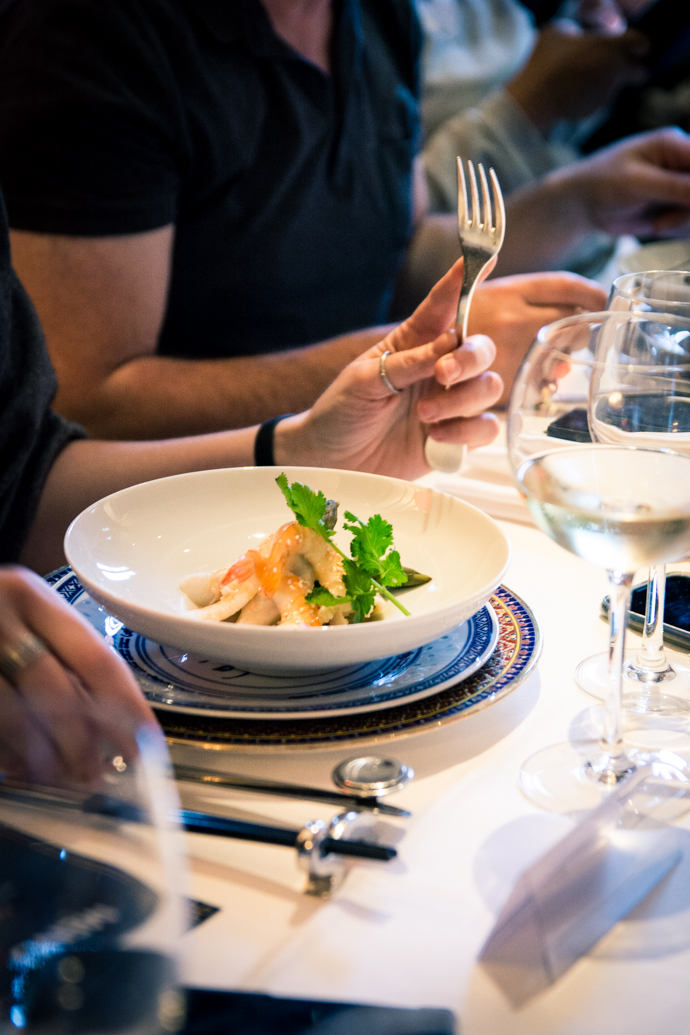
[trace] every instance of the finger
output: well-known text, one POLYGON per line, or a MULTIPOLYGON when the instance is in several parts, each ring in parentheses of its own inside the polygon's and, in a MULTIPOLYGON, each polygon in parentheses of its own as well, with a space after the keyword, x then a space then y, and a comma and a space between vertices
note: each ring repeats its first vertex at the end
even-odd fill
POLYGON ((477 334, 471 336, 459 347, 441 357, 435 364, 434 374, 439 384, 447 386, 476 376, 489 368, 496 356, 496 347, 492 339, 484 335, 477 334))
MULTIPOLYGON (((76 780, 89 779, 97 771, 96 746, 93 739, 93 732, 89 721, 90 703, 87 695, 76 678, 46 649, 32 664, 12 678, 14 687, 36 727, 42 731, 46 745, 52 745, 52 769, 65 768, 76 780)), ((33 750, 31 745, 27 745, 28 763, 32 764, 33 750)), ((41 758, 41 767, 46 767, 49 761, 44 753, 41 758)))
POLYGON ((494 414, 484 413, 470 418, 450 420, 432 426, 429 430, 429 435, 438 441, 465 445, 471 449, 490 444, 497 436, 499 429, 499 421, 494 414))
MULTIPOLYGON (((581 307, 577 306, 573 306, 549 307, 546 306, 542 307, 534 307, 533 310, 532 338, 543 326, 568 317, 580 314, 584 311, 591 312, 589 309, 585 310, 581 307)), ((524 352, 530 342, 526 340, 524 352)), ((605 308, 602 305, 600 309, 605 308)))
POLYGON ((651 224, 653 232, 660 234, 686 226, 690 221, 690 209, 682 207, 678 207, 669 210, 657 216, 651 224))
POLYGON ((459 417, 467 417, 476 415, 496 404, 503 393, 503 382, 500 376, 491 370, 471 379, 455 385, 447 391, 436 385, 417 403, 417 416, 423 423, 430 424, 459 417))
POLYGON ((491 288, 503 282, 520 287, 524 300, 529 304, 537 306, 579 307, 594 311, 604 308, 607 296, 605 291, 598 283, 575 274, 564 272, 519 275, 509 278, 496 278, 486 287, 491 288))
POLYGON ((53 773, 52 768, 47 772, 41 768, 34 777, 32 770, 33 759, 39 760, 44 753, 36 742, 37 732, 30 730, 31 721, 26 706, 20 699, 16 691, 4 677, 0 676, 0 711, 3 719, 0 725, 0 770, 4 775, 17 779, 38 779, 49 783, 53 773), (31 744, 33 751, 28 751, 31 744))
MULTIPOLYGON (((421 380, 433 377, 439 357, 458 349, 458 338, 455 330, 448 330, 429 343, 397 353, 391 353, 386 360, 386 374, 392 385, 401 391, 421 380)), ((387 339, 371 351, 372 360, 376 363, 376 373, 375 384, 381 387, 383 396, 390 394, 378 375, 380 356, 387 339)))
POLYGON ((90 693, 98 697, 106 698, 134 718, 146 723, 155 722, 153 715, 133 677, 124 664, 99 637, 80 615, 68 606, 42 580, 28 572, 17 570, 12 584, 12 592, 20 613, 29 629, 40 637, 63 667, 74 672, 83 687, 90 693))

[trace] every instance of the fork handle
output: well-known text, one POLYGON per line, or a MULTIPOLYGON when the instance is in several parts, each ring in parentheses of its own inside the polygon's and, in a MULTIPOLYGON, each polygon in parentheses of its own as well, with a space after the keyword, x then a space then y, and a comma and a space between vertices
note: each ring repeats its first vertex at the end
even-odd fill
POLYGON ((456 320, 456 329, 459 344, 467 338, 467 328, 471 301, 480 277, 488 262, 484 251, 480 254, 473 253, 473 249, 467 249, 464 255, 464 269, 463 280, 459 299, 456 320))
MULTIPOLYGON (((463 342, 467 335, 467 325, 471 300, 480 275, 487 264, 485 254, 480 257, 472 254, 471 248, 466 250, 464 272, 456 319, 456 328, 459 344, 463 342)), ((461 469, 466 457, 466 447, 455 443, 439 442, 428 436, 425 443, 425 458, 432 468, 443 473, 456 473, 461 469)))

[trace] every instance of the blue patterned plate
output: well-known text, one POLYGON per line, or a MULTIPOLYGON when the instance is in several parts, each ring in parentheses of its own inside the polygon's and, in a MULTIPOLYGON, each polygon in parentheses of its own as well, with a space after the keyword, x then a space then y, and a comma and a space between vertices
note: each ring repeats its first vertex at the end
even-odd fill
POLYGON ((314 718, 355 714, 389 708, 395 704, 415 702, 468 678, 483 665, 495 649, 498 637, 498 622, 494 608, 487 605, 450 632, 429 644, 393 657, 316 674, 277 676, 259 675, 173 647, 162 646, 130 630, 89 597, 71 568, 65 567, 47 577, 56 590, 104 635, 133 670, 149 702, 158 709, 211 718, 278 719, 314 718))

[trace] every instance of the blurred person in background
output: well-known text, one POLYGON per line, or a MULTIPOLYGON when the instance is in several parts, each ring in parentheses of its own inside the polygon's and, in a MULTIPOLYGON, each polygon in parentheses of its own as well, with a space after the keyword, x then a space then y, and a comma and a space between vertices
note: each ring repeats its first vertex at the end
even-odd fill
MULTIPOLYGON (((418 68, 420 33, 410 0, 194 0, 12 0, 0 22, 0 180, 8 203, 14 264, 37 309, 60 384, 55 407, 102 439, 147 439, 240 427, 310 405, 346 364, 382 339, 388 318, 408 315, 460 253, 454 217, 428 215, 423 170, 419 159, 418 68), (401 289, 390 311, 396 280, 401 289)), ((507 384, 540 325, 603 302, 602 292, 573 276, 553 274, 492 282, 476 292, 470 325, 496 339, 495 367, 507 384)))
POLYGON ((538 31, 529 11, 516 0, 415 0, 426 35, 423 54, 425 146, 423 151, 432 211, 453 212, 457 198, 455 155, 495 168, 506 198, 507 232, 497 271, 505 274, 537 269, 567 268, 594 277, 611 257, 618 235, 687 235, 690 222, 690 137, 674 127, 632 137, 583 157, 580 148, 622 89, 646 81, 649 41, 641 32, 627 27, 627 16, 641 14, 650 0, 574 0, 538 31))

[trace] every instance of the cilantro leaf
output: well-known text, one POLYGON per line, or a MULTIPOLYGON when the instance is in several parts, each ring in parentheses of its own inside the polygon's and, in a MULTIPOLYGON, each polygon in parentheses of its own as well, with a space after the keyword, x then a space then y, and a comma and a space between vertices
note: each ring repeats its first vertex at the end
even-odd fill
POLYGON ((299 482, 288 483, 287 477, 283 471, 275 480, 283 493, 288 505, 293 512, 299 524, 316 532, 329 542, 334 533, 325 520, 326 506, 327 500, 321 491, 315 492, 308 486, 299 482))
POLYGON ((347 602, 351 603, 353 612, 350 620, 356 623, 363 621, 373 609, 377 592, 393 602, 404 614, 409 615, 407 609, 393 597, 386 587, 403 585, 408 578, 400 562, 399 553, 393 547, 393 526, 378 514, 369 518, 366 524, 346 510, 344 528, 352 533, 350 547, 351 557, 347 557, 332 539, 334 533, 332 508, 327 507, 328 502, 322 492, 315 492, 308 486, 298 482, 289 483, 284 472, 277 477, 276 481, 298 522, 321 536, 339 555, 343 562, 346 597, 335 597, 324 588, 317 585, 307 596, 307 600, 320 606, 335 606, 347 602))
POLYGON ((398 551, 391 549, 393 542, 393 526, 378 514, 371 517, 365 524, 353 514, 346 512, 345 516, 348 522, 344 527, 353 533, 350 549, 352 555, 367 572, 383 586, 400 585, 406 581, 406 575, 402 567, 398 551))
POLYGON ((350 602, 350 597, 347 596, 337 597, 332 594, 324 586, 316 585, 306 597, 307 602, 320 606, 329 607, 336 606, 350 602))
POLYGON ((399 586, 404 584, 407 580, 407 575, 401 563, 400 556, 397 550, 391 550, 386 556, 381 559, 380 566, 380 572, 378 580, 383 586, 399 586))
POLYGON ((354 614, 352 621, 356 623, 362 622, 369 614, 374 606, 376 593, 376 589, 369 574, 364 570, 353 560, 346 558, 343 560, 344 572, 344 582, 347 592, 351 599, 351 603, 354 614))

